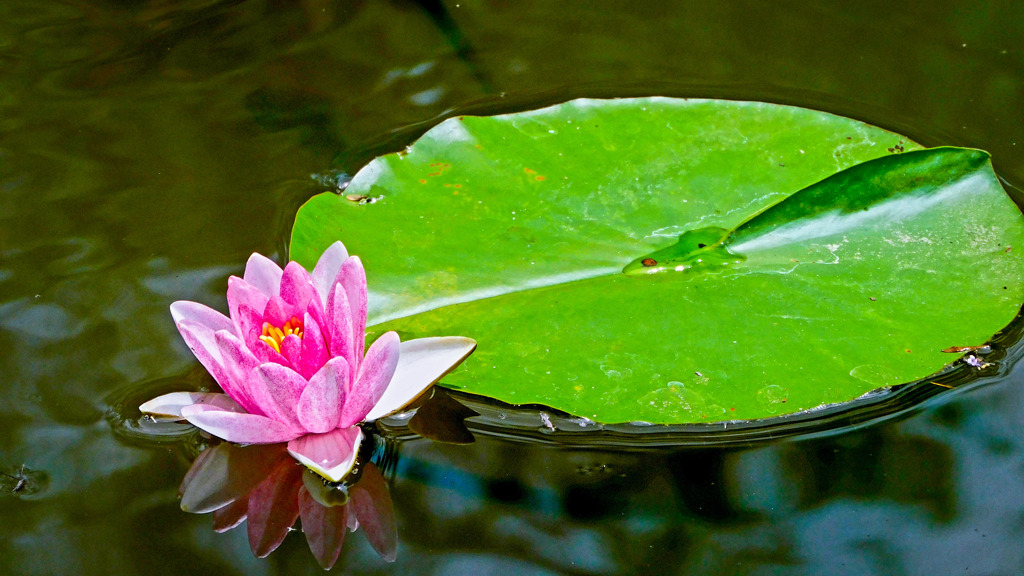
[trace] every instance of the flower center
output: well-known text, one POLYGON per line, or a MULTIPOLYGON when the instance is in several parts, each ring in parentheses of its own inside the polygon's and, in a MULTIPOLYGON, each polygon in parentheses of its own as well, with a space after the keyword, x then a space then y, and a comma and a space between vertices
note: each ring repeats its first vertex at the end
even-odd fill
POLYGON ((262 329, 262 335, 258 338, 266 343, 279 353, 281 353, 281 343, 288 335, 294 335, 301 339, 303 336, 303 328, 302 321, 296 317, 293 317, 279 328, 273 325, 268 322, 264 322, 262 329))

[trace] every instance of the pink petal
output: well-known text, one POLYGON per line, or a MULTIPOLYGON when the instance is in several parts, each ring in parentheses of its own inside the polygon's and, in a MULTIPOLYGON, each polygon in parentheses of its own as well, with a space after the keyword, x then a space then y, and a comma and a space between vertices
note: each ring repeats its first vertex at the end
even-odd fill
POLYGON ((174 392, 157 397, 139 406, 140 411, 156 418, 181 420, 185 419, 180 412, 183 407, 195 404, 206 404, 218 407, 225 410, 243 413, 246 412, 238 403, 225 394, 215 393, 189 392, 174 392))
POLYGON ((353 320, 351 308, 346 291, 341 284, 335 284, 328 300, 327 314, 329 323, 328 328, 330 335, 330 356, 341 356, 347 359, 351 367, 357 368, 362 357, 356 357, 352 327, 353 320))
POLYGON ((247 282, 237 277, 233 276, 228 279, 227 299, 231 318, 239 330, 239 335, 248 343, 247 331, 242 329, 243 325, 239 316, 239 312, 242 307, 249 308, 251 316, 258 316, 259 322, 249 322, 249 324, 256 324, 260 329, 262 325, 262 314, 257 311, 261 311, 266 307, 269 297, 247 282))
POLYGON ((235 312, 233 317, 241 340, 246 346, 252 350, 256 348, 260 343, 267 345, 259 339, 262 334, 263 320, 263 314, 256 309, 250 307, 246 304, 240 304, 235 312))
POLYGON ((316 323, 325 347, 326 347, 329 340, 329 335, 323 332, 327 326, 324 304, 320 300, 318 296, 310 299, 310 300, 304 312, 305 316, 300 316, 303 320, 304 331, 308 322, 306 317, 310 318, 316 323))
POLYGON ((185 319, 175 325, 186 344, 200 362, 214 377, 219 383, 224 375, 221 354, 214 337, 215 332, 204 324, 191 320, 185 319))
POLYGON ((344 478, 354 465, 360 443, 362 439, 362 432, 357 426, 347 428, 339 428, 323 434, 308 434, 289 442, 288 447, 289 453, 300 462, 328 480, 333 482, 337 482, 344 478))
POLYGON ((289 441, 294 439, 301 434, 284 424, 263 416, 226 411, 213 406, 198 404, 182 408, 182 414, 190 423, 211 434, 227 441, 248 444, 265 444, 289 441))
POLYGON ((284 424, 297 431, 306 432, 295 413, 295 409, 303 391, 309 383, 292 369, 276 364, 269 363, 261 365, 254 370, 249 394, 267 417, 284 424))
POLYGON ((200 324, 215 332, 219 330, 233 330, 233 325, 228 317, 209 307, 199 303, 190 301, 176 301, 170 305, 171 316, 176 324, 186 320, 200 324))
POLYGON ((223 369, 226 376, 226 382, 219 382, 226 393, 235 400, 250 414, 261 415, 265 414, 250 392, 252 377, 252 371, 261 363, 238 338, 226 331, 220 331, 213 336, 222 357, 223 369))
POLYGON ((367 318, 367 285, 365 271, 360 259, 354 255, 344 261, 338 280, 345 288, 351 309, 353 343, 353 351, 356 359, 364 356, 366 316, 367 318))
POLYGON ((292 334, 287 336, 282 340, 280 345, 281 349, 281 354, 292 368, 297 371, 301 368, 302 348, 302 340, 296 335, 292 334))
POLYGON ((291 462, 285 462, 250 493, 247 520, 249 542, 254 555, 261 558, 265 557, 278 548, 299 517, 298 493, 302 486, 302 468, 291 462))
POLYGON ((327 362, 310 380, 300 397, 296 409, 298 420, 305 429, 312 433, 325 433, 336 428, 341 416, 341 406, 349 386, 348 363, 343 357, 336 357, 327 362))
POLYGON ((293 307, 287 304, 283 299, 276 295, 269 299, 267 304, 264 309, 262 316, 264 321, 269 323, 274 326, 281 327, 294 315, 292 312, 293 307))
POLYGON ((305 312, 310 315, 322 326, 326 325, 325 318, 326 320, 325 309, 325 301, 321 301, 319 297, 315 297, 310 299, 305 312))
POLYGON ((323 569, 330 570, 336 563, 343 545, 347 520, 347 506, 339 506, 327 507, 317 502, 305 489, 299 492, 299 505, 302 529, 305 535, 311 551, 323 569))
POLYGON ((259 290, 268 297, 278 294, 283 273, 280 267, 268 258, 257 253, 253 253, 247 262, 243 278, 247 282, 259 290))
POLYGON ((287 264, 284 270, 281 284, 280 295, 283 300, 293 307, 305 309, 312 298, 319 298, 312 284, 312 280, 308 272, 297 262, 292 261, 287 264))
POLYGON ((318 260, 311 275, 313 284, 319 295, 321 302, 326 302, 330 295, 335 280, 343 263, 348 257, 348 253, 342 242, 337 241, 325 250, 318 260))
POLYGON ((289 362, 271 346, 262 340, 257 340, 253 347, 248 351, 258 360, 260 364, 269 363, 273 363, 285 366, 289 366, 289 362))
POLYGON ((469 338, 459 337, 431 337, 400 342, 400 354, 397 367, 383 395, 365 417, 365 421, 372 421, 383 417, 403 408, 446 374, 461 363, 476 347, 476 341, 469 338))
POLYGON ((400 353, 400 340, 396 332, 387 332, 379 337, 370 347, 359 369, 359 373, 345 401, 342 412, 340 426, 351 426, 363 420, 382 397, 394 374, 398 364, 400 353))
POLYGON ((360 481, 350 489, 350 505, 367 539, 383 560, 393 563, 397 553, 397 532, 392 501, 384 478, 376 466, 371 462, 364 467, 360 481))
POLYGON ((307 313, 303 321, 304 331, 302 342, 300 373, 304 378, 311 378, 330 358, 324 338, 321 331, 319 322, 315 320, 311 314, 307 313))
POLYGON ((226 393, 238 402, 248 411, 252 412, 252 406, 240 385, 237 372, 229 360, 224 358, 224 353, 221 348, 217 334, 221 334, 234 338, 229 330, 222 330, 214 333, 206 326, 187 319, 178 323, 177 327, 182 337, 193 353, 226 393))

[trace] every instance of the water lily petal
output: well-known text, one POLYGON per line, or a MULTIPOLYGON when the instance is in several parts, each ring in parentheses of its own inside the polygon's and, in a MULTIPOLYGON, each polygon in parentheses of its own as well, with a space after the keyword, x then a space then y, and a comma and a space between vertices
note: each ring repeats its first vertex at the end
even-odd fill
POLYGON ((245 304, 240 304, 237 308, 233 316, 238 332, 240 338, 253 352, 261 344, 268 346, 258 338, 262 335, 263 319, 263 314, 259 311, 266 307, 258 309, 253 308, 245 304))
POLYGON ((367 312, 367 287, 365 271, 359 257, 351 256, 342 264, 342 268, 339 274, 339 280, 341 284, 345 288, 351 309, 353 344, 353 350, 355 358, 362 358, 364 354, 364 343, 367 312))
POLYGON ((280 289, 280 284, 283 272, 277 264, 268 258, 257 253, 253 253, 248 260, 246 266, 243 279, 269 297, 278 294, 280 289))
POLYGON ((341 416, 340 408, 345 397, 349 386, 349 363, 342 357, 336 357, 327 362, 311 379, 303 391, 296 407, 296 414, 301 425, 308 431, 314 433, 325 433, 337 427, 341 416))
POLYGON ((153 417, 163 419, 184 420, 181 411, 183 407, 195 404, 206 404, 218 407, 225 410, 243 413, 246 412, 238 403, 225 394, 217 393, 189 392, 174 392, 159 396, 139 406, 140 411, 153 417))
POLYGON ((320 328, 320 323, 308 312, 303 320, 304 331, 299 372, 304 378, 309 378, 324 366, 330 357, 325 340, 320 328))
POLYGON ((287 360, 289 367, 290 365, 297 373, 301 366, 302 350, 302 339, 293 334, 285 337, 281 342, 281 355, 287 360))
POLYGON ((371 421, 381 418, 401 409, 415 399, 433 384, 457 366, 475 350, 477 344, 475 340, 463 337, 430 337, 400 342, 400 353, 397 367, 383 395, 366 416, 365 421, 371 421))
POLYGON ((383 560, 391 563, 396 559, 397 549, 397 532, 392 501, 384 478, 377 467, 371 462, 364 467, 361 478, 357 484, 350 489, 350 505, 367 539, 383 560))
POLYGON ((176 301, 170 305, 171 316, 176 324, 186 320, 205 326, 214 332, 224 329, 229 330, 234 329, 230 319, 219 312, 205 305, 196 302, 188 301, 176 301))
POLYGON ((306 311, 312 314, 321 321, 326 317, 324 313, 326 306, 327 298, 321 298, 318 292, 317 293, 314 288, 313 296, 308 302, 306 311))
POLYGON ((264 321, 276 327, 282 327, 293 315, 293 307, 288 304, 279 296, 273 294, 264 309, 262 316, 264 321))
POLYGON ((271 474, 250 493, 247 515, 247 525, 250 547, 256 557, 263 558, 279 547, 299 517, 298 493, 302 488, 302 468, 291 462, 282 462, 281 466, 271 474))
POLYGON ((175 323, 178 330, 186 344, 197 358, 211 374, 217 377, 216 371, 220 371, 223 361, 219 349, 216 344, 214 337, 215 332, 205 324, 188 319, 175 323))
POLYGON ((311 275, 313 284, 319 295, 322 302, 326 303, 331 293, 334 282, 337 277, 343 263, 350 256, 342 242, 336 241, 321 255, 311 275))
POLYGON ((253 373, 254 377, 249 392, 253 399, 267 416, 279 422, 287 424, 291 429, 306 432, 294 411, 308 382, 292 369, 276 364, 268 363, 258 366, 253 373))
POLYGON ((262 327, 262 316, 260 312, 265 308, 270 298, 258 289, 244 280, 232 275, 228 280, 227 299, 231 318, 239 330, 239 335, 248 343, 247 331, 242 330, 242 324, 239 317, 239 309, 244 306, 248 308, 254 314, 259 317, 258 327, 262 327))
POLYGON ((250 414, 265 415, 256 398, 250 393, 252 372, 261 362, 250 351, 240 339, 230 332, 221 330, 214 335, 214 339, 222 358, 223 370, 226 382, 218 381, 225 393, 234 399, 250 414))
POLYGON ((302 433, 296 432, 285 424, 264 416, 227 411, 217 407, 203 404, 196 404, 182 408, 182 414, 190 423, 211 434, 227 441, 241 443, 273 443, 289 441, 294 439, 302 433))
POLYGON ((400 356, 400 340, 396 332, 387 332, 379 337, 370 347, 359 369, 359 373, 354 382, 343 406, 340 426, 350 426, 363 420, 382 397, 395 372, 400 356))
POLYGON ((362 431, 356 426, 346 428, 339 428, 323 434, 309 434, 293 440, 288 443, 288 452, 300 462, 331 482, 337 482, 344 478, 353 467, 358 451, 359 444, 362 440, 362 431))
POLYGON ((356 357, 354 349, 354 339, 352 329, 353 320, 351 307, 344 287, 340 284, 335 284, 328 299, 327 309, 328 323, 327 327, 330 334, 329 346, 331 355, 345 357, 353 368, 357 368, 362 357, 356 357))
POLYGON ((309 273, 299 263, 292 261, 287 264, 283 272, 280 291, 281 298, 291 306, 305 310, 310 299, 318 296, 312 284, 312 280, 309 273))
MULTIPOLYGON (((215 333, 207 326, 193 320, 184 319, 175 325, 186 344, 200 362, 214 378, 224 391, 232 395, 231 391, 236 387, 230 376, 229 372, 225 367, 225 362, 216 340, 215 333)), ((227 329, 220 332, 228 333, 227 329)))
POLYGON ((288 360, 274 349, 272 346, 261 340, 257 340, 255 344, 249 351, 261 364, 268 363, 273 363, 285 366, 289 366, 288 360))

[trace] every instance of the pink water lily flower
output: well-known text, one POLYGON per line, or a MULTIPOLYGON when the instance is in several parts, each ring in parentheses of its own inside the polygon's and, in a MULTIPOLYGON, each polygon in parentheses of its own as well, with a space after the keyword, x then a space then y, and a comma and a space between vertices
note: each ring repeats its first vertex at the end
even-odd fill
POLYGON ((358 423, 379 419, 404 407, 471 353, 477 343, 466 337, 425 338, 401 342, 396 332, 386 332, 364 351, 367 308, 366 276, 361 262, 338 241, 323 253, 311 274, 295 261, 283 268, 258 253, 248 259, 243 278, 229 278, 227 295, 230 317, 196 302, 180 301, 171 304, 172 317, 188 346, 219 384, 225 393, 171 393, 142 404, 141 411, 159 417, 182 418, 215 436, 231 442, 250 444, 287 442, 291 455, 329 480, 338 481, 352 468, 362 435, 358 423))

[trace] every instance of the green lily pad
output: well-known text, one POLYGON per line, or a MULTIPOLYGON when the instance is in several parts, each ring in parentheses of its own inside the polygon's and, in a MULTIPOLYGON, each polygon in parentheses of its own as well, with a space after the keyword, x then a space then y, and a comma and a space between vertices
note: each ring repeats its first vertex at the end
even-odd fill
POLYGON ((370 287, 370 322, 377 332, 394 328, 405 337, 464 335, 478 340, 478 350, 442 385, 516 404, 541 404, 600 422, 686 423, 760 419, 849 401, 872 390, 926 378, 956 359, 942 349, 985 342, 1014 318, 1024 297, 1024 217, 1001 188, 985 152, 954 148, 923 149, 906 138, 853 120, 804 109, 762 103, 646 98, 615 100, 578 100, 539 110, 493 117, 456 117, 441 123, 404 151, 376 159, 356 175, 343 196, 326 193, 312 199, 297 213, 290 256, 308 267, 330 243, 340 239, 365 262, 370 287))

